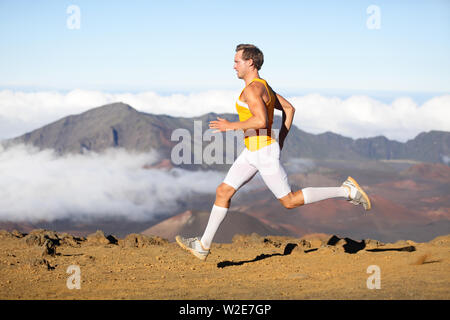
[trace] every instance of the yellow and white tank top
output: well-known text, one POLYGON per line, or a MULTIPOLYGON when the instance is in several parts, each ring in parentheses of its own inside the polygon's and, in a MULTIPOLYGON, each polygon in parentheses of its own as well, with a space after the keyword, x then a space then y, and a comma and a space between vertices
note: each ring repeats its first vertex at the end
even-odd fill
MULTIPOLYGON (((267 127, 262 129, 255 130, 251 130, 251 136, 245 136, 244 142, 248 150, 253 151, 258 150, 275 142, 276 140, 272 130, 273 117, 274 113, 275 95, 273 91, 269 88, 266 81, 259 78, 254 78, 249 84, 255 81, 263 83, 269 95, 269 101, 265 104, 267 109, 267 127)), ((241 122, 245 121, 253 116, 253 115, 250 111, 248 104, 240 100, 241 96, 243 92, 247 86, 241 91, 241 93, 236 102, 236 108, 241 122)))

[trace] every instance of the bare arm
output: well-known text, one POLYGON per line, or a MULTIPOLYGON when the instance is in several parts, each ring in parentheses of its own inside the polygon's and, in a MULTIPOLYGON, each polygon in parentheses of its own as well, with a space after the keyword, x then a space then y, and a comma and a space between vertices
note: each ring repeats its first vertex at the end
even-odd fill
POLYGON ((250 86, 244 90, 243 96, 245 100, 249 107, 252 117, 251 117, 245 121, 230 122, 222 118, 218 118, 218 121, 210 121, 210 128, 219 129, 212 133, 229 130, 246 130, 253 129, 255 130, 267 127, 267 110, 264 101, 262 97, 262 92, 261 87, 253 85, 248 85, 250 86))
POLYGON ((288 102, 285 98, 278 94, 276 94, 276 97, 275 108, 282 111, 283 115, 283 117, 286 117, 286 120, 284 122, 284 126, 289 130, 292 124, 295 111, 295 109, 292 105, 292 104, 288 102))
POLYGON ((285 98, 278 94, 276 94, 276 99, 274 107, 277 109, 282 111, 282 124, 280 129, 279 138, 279 144, 281 149, 283 148, 284 142, 285 139, 291 127, 293 120, 293 118, 295 113, 295 109, 285 98))

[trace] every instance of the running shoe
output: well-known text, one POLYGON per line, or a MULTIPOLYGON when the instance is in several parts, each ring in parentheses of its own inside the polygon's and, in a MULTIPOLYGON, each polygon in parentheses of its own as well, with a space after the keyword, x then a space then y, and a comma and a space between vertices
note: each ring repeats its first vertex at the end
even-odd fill
POLYGON ((371 203, 369 198, 362 188, 359 185, 353 178, 349 176, 346 181, 342 184, 343 187, 347 187, 349 190, 349 196, 347 200, 353 204, 358 205, 362 204, 364 208, 366 211, 371 209, 371 203))
POLYGON ((184 238, 178 235, 177 235, 175 239, 178 244, 184 249, 192 253, 193 255, 202 260, 205 261, 210 251, 209 249, 205 249, 202 245, 200 240, 198 237, 194 238, 184 238))

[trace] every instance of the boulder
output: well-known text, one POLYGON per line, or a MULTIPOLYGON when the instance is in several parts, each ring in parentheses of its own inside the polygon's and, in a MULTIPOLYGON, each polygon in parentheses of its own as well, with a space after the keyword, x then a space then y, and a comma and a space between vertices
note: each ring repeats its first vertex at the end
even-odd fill
POLYGON ((100 245, 117 244, 118 240, 114 236, 110 235, 106 237, 102 230, 97 230, 96 232, 91 234, 87 236, 87 243, 90 245, 100 245))
POLYGON ((32 231, 27 235, 23 237, 23 241, 24 241, 30 246, 42 246, 48 240, 50 240, 54 245, 58 245, 60 244, 58 235, 55 232, 42 229, 37 229, 32 231))
POLYGON ((168 240, 162 238, 158 236, 149 236, 141 234, 137 234, 133 233, 126 236, 126 238, 122 241, 124 247, 131 247, 140 248, 157 245, 164 245, 168 243, 168 240))
POLYGON ((43 247, 43 249, 41 255, 43 257, 49 256, 53 256, 53 258, 56 254, 56 246, 54 242, 49 239, 48 239, 44 242, 43 247))

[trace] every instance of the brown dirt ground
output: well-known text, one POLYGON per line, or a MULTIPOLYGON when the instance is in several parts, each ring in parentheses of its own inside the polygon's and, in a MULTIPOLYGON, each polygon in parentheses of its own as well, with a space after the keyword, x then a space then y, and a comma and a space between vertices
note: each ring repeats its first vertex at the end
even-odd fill
POLYGON ((0 299, 226 299, 426 299, 450 299, 450 235, 439 237, 427 243, 415 243, 411 241, 400 241, 393 244, 381 244, 372 240, 364 248, 353 254, 345 252, 345 239, 333 245, 326 245, 327 239, 312 238, 300 239, 282 237, 236 236, 231 244, 213 244, 210 256, 204 263, 182 249, 176 243, 162 242, 148 243, 137 247, 121 238, 117 244, 106 244, 107 242, 84 241, 56 246, 56 255, 42 255, 44 246, 36 244, 27 244, 25 235, 16 236, 1 230, 0 239, 0 299), (81 272, 81 289, 69 289, 66 284, 69 274, 65 272, 70 265, 79 265, 81 272), (367 268, 371 265, 379 266, 381 273, 381 289, 367 289, 367 268), (406 251, 413 246, 414 251, 406 251))

